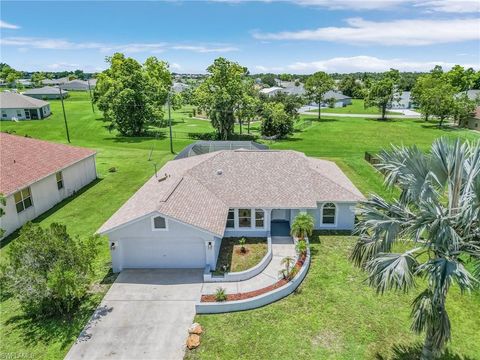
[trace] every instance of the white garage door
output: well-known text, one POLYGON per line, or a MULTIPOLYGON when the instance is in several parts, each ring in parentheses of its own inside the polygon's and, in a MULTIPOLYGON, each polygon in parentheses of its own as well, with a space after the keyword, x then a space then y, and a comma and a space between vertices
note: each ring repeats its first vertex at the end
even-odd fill
POLYGON ((205 244, 202 239, 135 239, 121 239, 123 263, 123 268, 203 268, 206 263, 205 244))

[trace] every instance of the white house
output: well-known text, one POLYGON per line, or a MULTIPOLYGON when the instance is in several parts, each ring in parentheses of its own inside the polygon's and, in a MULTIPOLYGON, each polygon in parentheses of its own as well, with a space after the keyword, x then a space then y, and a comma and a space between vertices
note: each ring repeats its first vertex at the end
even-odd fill
POLYGON ((90 149, 70 146, 4 133, 0 133, 0 192, 6 199, 5 213, 0 219, 0 226, 5 232, 4 237, 20 227, 25 223, 37 217, 67 197, 73 194, 96 178, 95 156, 96 152, 90 149))
POLYGON ((202 268, 208 265, 215 269, 222 238, 233 236, 281 236, 289 234, 290 224, 300 211, 307 211, 315 218, 315 229, 353 230, 356 203, 364 198, 362 194, 333 162, 308 157, 295 151, 247 150, 246 149, 217 151, 171 161, 162 168, 107 221, 97 232, 109 236, 113 271, 117 272, 127 268, 202 268))
POLYGON ((68 97, 68 91, 64 90, 62 90, 60 94, 60 90, 58 87, 44 86, 45 87, 30 89, 28 90, 23 92, 23 96, 24 95, 38 99, 60 99, 61 97, 65 98, 68 97))
POLYGON ((37 99, 24 95, 9 91, 4 91, 0 93, 0 104, 1 120, 19 120, 42 119, 49 116, 51 114, 49 102, 37 99))
POLYGON ((58 85, 63 84, 69 81, 69 78, 67 77, 62 77, 64 78, 52 79, 46 79, 42 80, 42 84, 45 85, 49 86, 54 85, 58 85))
POLYGON ((413 107, 413 103, 411 97, 411 93, 408 91, 403 91, 400 95, 398 100, 392 103, 390 108, 393 109, 410 109, 413 107))
POLYGON ((340 92, 330 90, 330 91, 326 92, 323 97, 324 103, 321 105, 326 106, 330 106, 331 102, 332 103, 334 108, 346 107, 347 105, 351 105, 352 103, 352 98, 343 94, 340 92))

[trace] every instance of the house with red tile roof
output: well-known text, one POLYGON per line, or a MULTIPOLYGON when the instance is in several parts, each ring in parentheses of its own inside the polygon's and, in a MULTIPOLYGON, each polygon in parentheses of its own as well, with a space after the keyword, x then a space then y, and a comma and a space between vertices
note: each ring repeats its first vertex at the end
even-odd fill
POLYGON ((206 268, 215 269, 221 243, 224 237, 254 237, 289 236, 291 222, 300 211, 307 211, 315 219, 315 229, 352 230, 354 225, 356 203, 365 198, 334 162, 308 157, 299 152, 286 150, 237 149, 216 151, 170 161, 149 180, 99 229, 97 233, 109 235, 113 271, 118 272, 125 268, 206 268))
POLYGON ((6 236, 22 226, 26 222, 34 219, 64 199, 72 195, 86 185, 96 179, 95 151, 90 149, 49 142, 0 132, 0 193, 6 198, 6 205, 3 206, 5 213, 0 219, 0 228, 5 231, 4 236, 6 236))

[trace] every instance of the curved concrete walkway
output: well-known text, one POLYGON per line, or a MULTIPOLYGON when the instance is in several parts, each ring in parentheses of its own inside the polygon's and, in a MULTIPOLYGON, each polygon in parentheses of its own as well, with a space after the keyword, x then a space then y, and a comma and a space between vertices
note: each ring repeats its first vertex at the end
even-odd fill
POLYGON ((282 277, 278 274, 283 267, 281 264, 282 259, 288 256, 296 258, 295 246, 292 237, 278 237, 272 237, 272 259, 268 266, 259 274, 249 279, 236 282, 225 282, 203 283, 202 290, 202 295, 213 294, 220 287, 226 289, 227 294, 241 293, 246 292, 253 291, 267 287, 277 282, 282 277))

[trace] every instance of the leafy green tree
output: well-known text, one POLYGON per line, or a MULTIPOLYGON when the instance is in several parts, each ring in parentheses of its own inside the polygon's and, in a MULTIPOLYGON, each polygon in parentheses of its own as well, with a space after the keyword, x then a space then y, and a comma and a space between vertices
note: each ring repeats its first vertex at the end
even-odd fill
POLYGON ((459 65, 455 65, 452 69, 445 74, 445 79, 449 81, 450 84, 462 92, 472 89, 475 81, 475 75, 476 77, 475 71, 471 68, 465 69, 459 65))
POLYGON ((175 110, 180 110, 182 107, 184 103, 184 99, 183 98, 182 93, 175 93, 171 95, 171 100, 170 98, 172 109, 175 110))
POLYGON ((325 93, 334 88, 334 81, 331 76, 324 72, 320 71, 315 73, 308 78, 305 84, 306 96, 312 101, 318 104, 318 120, 322 119, 321 118, 321 107, 325 93))
POLYGON ((480 142, 462 144, 460 140, 453 142, 443 138, 435 141, 427 155, 415 147, 394 147, 389 151, 382 151, 379 155, 380 163, 377 167, 386 175, 386 183, 390 188, 397 187, 402 191, 397 199, 389 201, 378 195, 373 195, 359 205, 359 221, 356 228, 360 236, 351 255, 352 261, 368 273, 368 283, 381 294, 390 290, 409 292, 417 287, 416 278, 426 279, 426 287, 412 303, 412 328, 417 334, 424 333, 425 339, 421 359, 431 360, 440 353, 451 337, 451 326, 446 306, 448 291, 453 284, 457 285, 463 294, 478 285, 480 270, 480 142), (469 271, 468 261, 472 262, 472 269, 476 269, 475 274, 469 271), (401 248, 403 252, 394 252, 401 248))
POLYGON ((158 124, 163 118, 164 113, 163 106, 166 102, 169 90, 172 84, 171 76, 167 63, 158 60, 154 57, 148 57, 143 65, 139 64, 134 58, 126 58, 123 54, 117 53, 107 59, 110 68, 97 75, 97 84, 94 90, 94 101, 103 113, 106 121, 110 122, 110 127, 119 131, 122 135, 131 136, 138 136, 143 134, 147 129, 149 125, 158 124))
POLYGON ((464 126, 467 121, 471 118, 473 113, 478 105, 480 101, 480 99, 473 100, 468 97, 466 93, 462 93, 455 96, 454 102, 453 115, 454 120, 460 127, 464 126))
POLYGON ((263 117, 261 125, 261 134, 266 137, 270 137, 275 136, 279 138, 283 138, 293 133, 294 127, 294 122, 292 117, 288 115, 285 111, 284 105, 280 103, 265 103, 262 113, 263 117))
POLYGON ((348 75, 341 80, 339 84, 339 90, 345 95, 354 98, 358 98, 362 96, 361 86, 355 77, 351 75, 348 75))
POLYGON ((221 57, 214 60, 214 63, 207 68, 208 76, 195 91, 196 102, 200 109, 205 110, 217 132, 218 136, 222 140, 226 140, 234 133, 235 113, 240 106, 245 88, 243 82, 247 74, 247 69, 236 63, 221 57))
POLYGON ((393 69, 383 74, 381 80, 373 81, 369 86, 366 91, 365 104, 366 107, 374 106, 378 107, 381 112, 381 119, 385 119, 386 109, 389 107, 391 107, 393 102, 398 101, 399 97, 399 91, 397 84, 399 79, 399 75, 398 70, 393 70, 393 69))
POLYGON ((243 123, 247 123, 247 132, 250 133, 250 123, 257 115, 259 111, 259 102, 258 93, 255 89, 253 85, 253 80, 249 79, 245 79, 243 83, 243 88, 242 95, 235 113, 236 118, 238 119, 239 125, 240 134, 242 134, 243 123))
POLYGON ((20 235, 10 246, 8 263, 5 272, 8 287, 19 302, 24 311, 28 314, 34 316, 65 314, 71 314, 80 301, 85 295, 90 284, 93 263, 99 250, 99 242, 97 236, 87 239, 71 238, 67 232, 66 226, 54 223, 49 228, 43 229, 38 224, 28 223, 21 230, 20 235))
POLYGON ((299 239, 304 239, 304 238, 312 235, 314 228, 314 220, 312 216, 306 212, 300 212, 295 218, 291 225, 291 235, 299 239))
POLYGON ((267 85, 270 87, 276 86, 276 80, 275 82, 276 77, 274 74, 268 73, 269 74, 264 74, 260 75, 260 78, 263 84, 267 85))
POLYGON ((15 81, 21 78, 22 77, 22 73, 21 72, 14 69, 12 67, 5 63, 0 63, 0 79, 3 79, 10 86, 15 85, 15 81))
POLYGON ((297 119, 299 115, 298 110, 306 103, 305 99, 301 96, 288 94, 284 92, 278 92, 273 96, 269 96, 265 94, 260 94, 260 100, 264 103, 268 102, 279 103, 283 103, 284 107, 287 114, 295 119, 297 119))
POLYGON ((43 85, 42 82, 46 77, 44 72, 36 72, 32 74, 31 79, 32 82, 34 86, 39 87, 43 85))

